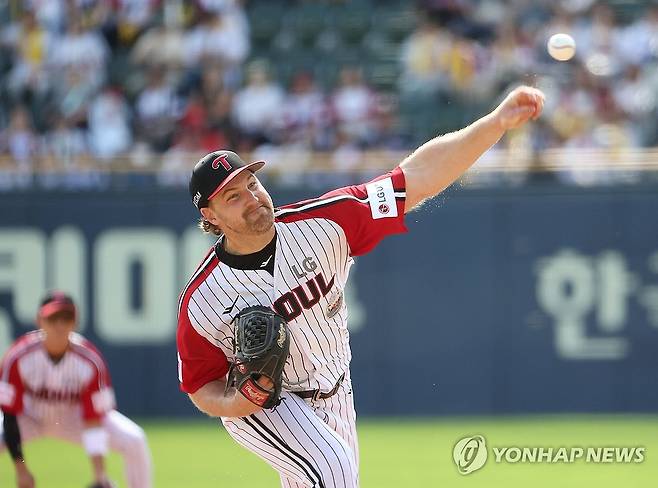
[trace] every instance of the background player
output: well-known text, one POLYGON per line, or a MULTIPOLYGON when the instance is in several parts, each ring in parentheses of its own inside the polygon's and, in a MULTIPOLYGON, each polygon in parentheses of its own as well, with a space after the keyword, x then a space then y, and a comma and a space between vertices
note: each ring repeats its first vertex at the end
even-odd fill
POLYGON ((541 114, 544 98, 539 90, 522 86, 511 92, 494 111, 463 130, 430 140, 402 162, 399 167, 369 183, 335 190, 321 197, 274 210, 270 196, 253 174, 264 162, 245 165, 235 153, 220 150, 206 155, 194 168, 190 182, 191 198, 203 216, 202 228, 221 236, 184 289, 179 304, 178 348, 180 385, 201 411, 221 418, 230 435, 239 443, 259 455, 279 472, 283 487, 358 487, 358 450, 349 366, 351 356, 343 292, 354 257, 371 251, 384 236, 405 231, 404 215, 425 199, 434 196, 450 185, 509 129, 516 128, 541 114), (262 410, 226 384, 226 374, 233 355, 233 328, 231 322, 240 309, 253 305, 270 306, 288 321, 291 339, 289 359, 284 370, 283 402, 272 410, 262 410))
POLYGON ((36 485, 22 450, 22 443, 42 437, 52 437, 82 445, 90 457, 96 487, 107 488, 111 486, 106 474, 104 458, 109 449, 119 452, 124 458, 126 477, 129 488, 151 488, 151 459, 144 432, 139 426, 115 410, 115 400, 108 369, 101 354, 90 342, 74 331, 77 325, 77 313, 73 300, 63 293, 55 292, 47 295, 42 302, 37 315, 38 330, 26 334, 17 340, 5 354, 0 371, 0 404, 4 416, 1 449, 7 448, 14 462, 18 488, 30 488, 36 485))

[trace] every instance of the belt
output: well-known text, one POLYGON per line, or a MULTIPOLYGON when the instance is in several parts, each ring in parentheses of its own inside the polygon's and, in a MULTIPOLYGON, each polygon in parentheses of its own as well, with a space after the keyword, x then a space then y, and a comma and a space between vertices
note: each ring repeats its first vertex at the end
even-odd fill
POLYGON ((323 392, 319 389, 303 391, 297 391, 291 392, 302 398, 307 399, 309 398, 315 401, 319 399, 326 399, 336 394, 345 377, 344 372, 340 377, 335 385, 331 390, 327 392, 323 392))

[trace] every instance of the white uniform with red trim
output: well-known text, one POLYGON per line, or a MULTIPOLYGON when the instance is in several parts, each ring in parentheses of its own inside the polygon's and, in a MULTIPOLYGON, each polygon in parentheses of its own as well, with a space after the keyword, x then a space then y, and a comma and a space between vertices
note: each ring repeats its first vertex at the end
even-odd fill
MULTIPOLYGON (((102 355, 88 340, 76 333, 70 334, 70 348, 59 361, 55 362, 48 355, 43 345, 44 335, 41 331, 33 331, 19 338, 5 354, 0 371, 0 405, 2 412, 17 415, 23 443, 41 437, 52 437, 80 444, 85 421, 100 421, 109 434, 110 448, 121 453, 124 457, 128 487, 133 488, 147 488, 151 486, 151 459, 143 430, 133 422, 115 410, 115 400, 108 369, 102 355)), ((5 447, 0 435, 0 451, 5 447)))
POLYGON ((285 206, 275 212, 276 241, 271 256, 263 256, 262 268, 274 263, 272 272, 263 269, 237 269, 221 261, 214 246, 194 275, 180 297, 177 341, 179 356, 179 378, 183 392, 193 393, 207 383, 225 377, 233 357, 232 345, 234 330, 231 321, 240 309, 253 305, 270 306, 288 320, 291 339, 289 358, 284 369, 283 402, 276 409, 262 411, 245 418, 222 418, 224 425, 235 440, 263 458, 280 473, 282 486, 358 487, 358 450, 349 366, 351 355, 347 325, 348 315, 343 295, 353 257, 367 253, 385 236, 406 231, 404 220, 405 177, 399 167, 392 171, 366 184, 342 188, 328 193, 319 198, 285 206), (331 391, 344 376, 336 394, 326 399, 303 399, 289 392, 319 389, 323 392, 331 391))

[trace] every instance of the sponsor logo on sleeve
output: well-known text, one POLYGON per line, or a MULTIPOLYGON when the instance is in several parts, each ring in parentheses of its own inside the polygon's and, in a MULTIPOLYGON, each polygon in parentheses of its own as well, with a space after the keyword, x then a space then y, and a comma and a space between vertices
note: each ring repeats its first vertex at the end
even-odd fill
POLYGON ((398 212, 392 183, 392 179, 389 177, 382 180, 370 183, 366 185, 369 203, 373 219, 390 218, 398 217, 398 212))

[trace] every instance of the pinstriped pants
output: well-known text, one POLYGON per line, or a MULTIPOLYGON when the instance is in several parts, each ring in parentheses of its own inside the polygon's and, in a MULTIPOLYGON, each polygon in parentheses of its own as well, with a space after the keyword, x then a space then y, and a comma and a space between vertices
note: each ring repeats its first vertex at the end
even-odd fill
POLYGON ((280 474, 282 488, 359 488, 358 470, 359 457, 355 423, 356 419, 350 381, 345 380, 336 394, 327 399, 314 401, 300 398, 294 394, 283 392, 281 404, 274 409, 260 411, 248 417, 236 418, 223 418, 222 422, 229 433, 239 444, 261 457, 280 474))

